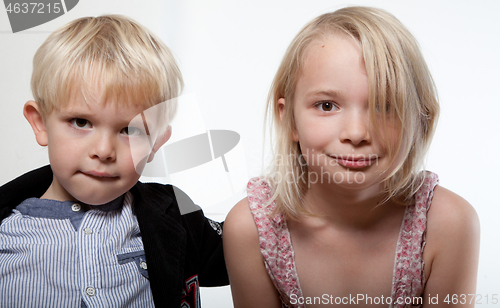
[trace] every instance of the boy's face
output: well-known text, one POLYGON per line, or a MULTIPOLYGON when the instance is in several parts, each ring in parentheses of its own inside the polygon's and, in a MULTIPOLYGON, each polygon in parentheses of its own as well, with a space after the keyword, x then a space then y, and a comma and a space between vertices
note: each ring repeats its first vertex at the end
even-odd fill
MULTIPOLYGON (((69 200, 76 200, 93 205, 103 204, 117 198, 135 185, 138 180, 146 162, 152 160, 153 155, 170 136, 170 131, 159 137, 146 135, 142 121, 141 113, 144 108, 139 106, 120 106, 112 102, 104 104, 89 99, 87 104, 81 94, 74 94, 66 107, 59 109, 55 109, 44 119, 40 129, 35 129, 29 115, 35 108, 29 108, 28 103, 36 106, 36 102, 28 102, 25 107, 25 114, 33 128, 39 144, 48 146, 49 158, 54 175, 52 184, 42 198, 64 201, 69 200)), ((148 128, 151 130, 151 121, 148 128)))

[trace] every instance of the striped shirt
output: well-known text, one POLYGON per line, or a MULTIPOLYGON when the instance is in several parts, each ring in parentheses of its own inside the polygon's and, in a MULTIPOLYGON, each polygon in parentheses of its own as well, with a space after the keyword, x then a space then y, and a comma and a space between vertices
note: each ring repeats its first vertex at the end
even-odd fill
POLYGON ((143 245, 137 220, 132 211, 132 195, 129 193, 107 204, 94 207, 69 201, 64 202, 45 199, 30 198, 18 205, 13 214, 4 220, 0 226, 0 307, 90 307, 154 307, 148 278, 147 267, 143 245))

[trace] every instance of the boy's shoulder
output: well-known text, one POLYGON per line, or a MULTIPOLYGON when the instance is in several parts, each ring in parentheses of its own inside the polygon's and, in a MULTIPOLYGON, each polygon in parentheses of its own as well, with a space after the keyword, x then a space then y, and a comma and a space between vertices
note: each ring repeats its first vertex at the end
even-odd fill
MULTIPOLYGON (((138 219, 144 218, 149 219, 157 219, 161 217, 170 221, 169 223, 175 223, 181 225, 183 229, 193 231, 199 227, 210 221, 204 214, 201 208, 183 191, 177 187, 169 184, 151 183, 145 183, 139 182, 130 190, 134 200, 134 212, 138 219)), ((145 220, 143 228, 147 222, 145 220)))
POLYGON ((0 187, 0 220, 2 220, 11 214, 12 210, 19 204, 26 199, 33 197, 41 197, 49 187, 52 181, 53 175, 49 165, 33 170, 18 177, 5 184, 0 187))

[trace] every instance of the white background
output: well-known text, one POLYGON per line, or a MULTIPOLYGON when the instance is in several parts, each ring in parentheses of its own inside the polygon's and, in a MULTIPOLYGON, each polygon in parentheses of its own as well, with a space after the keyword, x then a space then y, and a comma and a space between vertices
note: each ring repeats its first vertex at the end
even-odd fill
MULTIPOLYGON (((111 13, 125 14, 137 20, 162 37, 177 57, 186 82, 185 93, 196 94, 206 128, 231 130, 239 132, 249 177, 261 173, 263 152, 267 153, 269 146, 263 150, 263 117, 267 92, 280 60, 292 38, 306 22, 318 15, 348 5, 369 5, 386 9, 402 21, 417 38, 437 84, 442 110, 439 126, 429 154, 427 168, 439 174, 441 185, 461 195, 475 207, 480 217, 482 237, 477 293, 483 296, 482 304, 476 307, 499 307, 490 303, 492 294, 500 294, 500 222, 500 202, 497 194, 500 189, 500 145, 498 141, 500 130, 500 1, 490 0, 465 1, 461 0, 380 1, 270 0, 241 1, 227 0, 178 0, 119 0, 80 0, 79 4, 65 15, 43 25, 12 35, 5 10, 0 9, 0 125, 2 129, 0 159, 0 184, 48 162, 46 151, 37 145, 29 126, 22 115, 23 104, 32 97, 29 86, 32 58, 36 50, 51 31, 78 17, 111 13), (485 295, 489 295, 490 304, 486 304, 485 295)), ((202 291, 203 307, 232 307, 228 287, 202 291)))

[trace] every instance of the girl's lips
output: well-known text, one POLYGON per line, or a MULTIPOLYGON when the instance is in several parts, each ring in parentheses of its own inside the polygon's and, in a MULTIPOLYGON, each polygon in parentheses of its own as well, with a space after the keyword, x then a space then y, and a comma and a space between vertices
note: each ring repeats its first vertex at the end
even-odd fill
POLYGON ((347 158, 342 157, 330 156, 336 160, 338 164, 347 168, 362 168, 367 167, 371 165, 378 160, 378 157, 371 156, 367 157, 366 156, 360 157, 345 157, 347 158))

